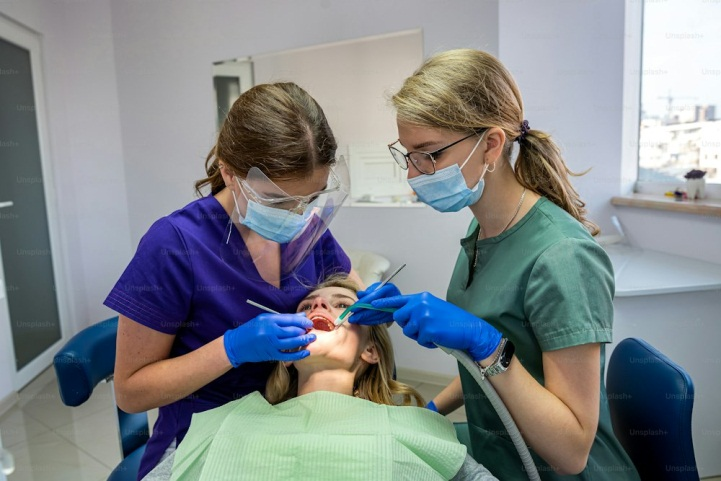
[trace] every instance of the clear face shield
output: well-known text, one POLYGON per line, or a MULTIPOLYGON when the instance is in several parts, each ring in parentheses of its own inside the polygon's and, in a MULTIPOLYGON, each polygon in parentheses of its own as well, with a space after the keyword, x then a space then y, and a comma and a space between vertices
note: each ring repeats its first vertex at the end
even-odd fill
MULTIPOLYGON (((313 189, 315 185, 319 190, 306 195, 291 195, 270 179, 257 167, 251 169, 245 179, 234 177, 238 188, 232 190, 235 203, 232 219, 243 240, 242 245, 234 245, 233 251, 245 259, 252 259, 258 272, 264 280, 284 278, 294 273, 308 257, 316 243, 324 233, 350 191, 349 169, 342 155, 329 169, 319 169, 320 174, 314 174, 307 179, 293 181, 294 187, 313 189)), ((226 243, 231 241, 232 233, 230 231, 226 243)))

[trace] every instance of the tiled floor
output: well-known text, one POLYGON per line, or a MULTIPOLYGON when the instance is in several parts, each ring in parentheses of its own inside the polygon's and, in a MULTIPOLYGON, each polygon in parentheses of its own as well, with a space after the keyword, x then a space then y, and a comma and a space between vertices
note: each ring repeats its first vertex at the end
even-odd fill
MULTIPOLYGON (((114 416, 114 405, 110 385, 102 384, 96 388, 91 399, 81 406, 74 408, 65 407, 61 402, 53 369, 49 369, 27 386, 19 395, 19 402, 0 417, 0 433, 3 447, 14 455, 16 468, 15 472, 7 477, 9 481, 104 481, 120 460, 119 444, 114 416)), ((427 383, 410 383, 429 401, 443 386, 427 383)), ((465 412, 461 408, 448 417, 453 421, 465 421, 465 412)), ((155 417, 151 414, 151 424, 155 417)))

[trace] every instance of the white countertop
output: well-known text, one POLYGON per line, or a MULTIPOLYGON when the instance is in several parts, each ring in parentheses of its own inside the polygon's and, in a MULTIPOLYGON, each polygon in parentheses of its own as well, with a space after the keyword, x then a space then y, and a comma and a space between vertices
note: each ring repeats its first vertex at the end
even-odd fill
POLYGON ((616 282, 616 297, 624 297, 702 291, 721 289, 721 265, 681 256, 633 247, 621 244, 612 244, 604 246, 613 264, 616 282))

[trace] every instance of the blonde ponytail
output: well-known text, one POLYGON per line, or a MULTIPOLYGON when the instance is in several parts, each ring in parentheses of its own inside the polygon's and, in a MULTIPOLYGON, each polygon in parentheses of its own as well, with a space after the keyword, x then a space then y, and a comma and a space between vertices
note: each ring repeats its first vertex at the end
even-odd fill
POLYGON ((548 134, 538 130, 528 130, 520 141, 519 152, 515 162, 515 176, 520 184, 555 203, 584 225, 593 236, 597 235, 600 231, 597 225, 587 219, 585 204, 571 183, 569 177, 583 175, 588 172, 576 173, 569 170, 562 158, 560 150, 548 134))

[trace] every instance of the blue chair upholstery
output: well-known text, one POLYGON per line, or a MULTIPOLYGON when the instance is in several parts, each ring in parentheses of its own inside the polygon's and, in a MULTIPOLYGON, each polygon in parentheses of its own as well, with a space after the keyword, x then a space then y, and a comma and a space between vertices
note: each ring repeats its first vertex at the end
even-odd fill
POLYGON ((684 369, 642 339, 628 338, 620 342, 614 350, 608 363, 607 390, 611 416, 614 432, 636 467, 642 480, 667 481, 699 481, 694 452, 691 423, 694 394, 693 382, 684 369))
MULTIPOLYGON (((55 356, 53 362, 63 403, 69 406, 79 406, 89 399, 95 387, 102 381, 112 378, 115 363, 118 317, 113 317, 84 329, 67 342, 55 356)), ((117 408, 118 422, 123 460, 110 475, 107 481, 136 481, 141 458, 149 435, 147 416, 145 413, 133 414, 127 413, 117 408)))

